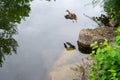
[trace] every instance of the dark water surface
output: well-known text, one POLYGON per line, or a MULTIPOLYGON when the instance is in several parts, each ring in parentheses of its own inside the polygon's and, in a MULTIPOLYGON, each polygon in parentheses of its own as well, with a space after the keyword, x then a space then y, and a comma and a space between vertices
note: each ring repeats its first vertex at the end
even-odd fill
MULTIPOLYGON (((94 16, 101 15, 99 14, 101 10, 99 6, 93 8, 93 6, 89 3, 93 0, 56 0, 56 2, 50 2, 38 0, 34 0, 31 4, 31 8, 30 17, 26 18, 26 20, 21 22, 22 23, 18 25, 18 34, 14 36, 15 38, 18 42, 19 46, 17 50, 17 54, 9 55, 5 56, 6 60, 5 60, 2 68, 0 68, 0 80, 47 80, 47 75, 48 77, 49 72, 53 66, 54 63, 60 58, 62 53, 64 53, 64 48, 63 43, 67 41, 73 43, 77 48, 77 44, 76 42, 78 38, 79 32, 81 29, 86 28, 95 28, 96 26, 96 24, 91 20, 84 16, 83 13, 84 13, 90 16, 94 16), (78 18, 78 22, 76 23, 72 23, 72 21, 64 19, 64 15, 66 14, 65 10, 68 9, 77 14, 78 18)), ((81 54, 80 52, 76 51, 77 53, 81 54)))

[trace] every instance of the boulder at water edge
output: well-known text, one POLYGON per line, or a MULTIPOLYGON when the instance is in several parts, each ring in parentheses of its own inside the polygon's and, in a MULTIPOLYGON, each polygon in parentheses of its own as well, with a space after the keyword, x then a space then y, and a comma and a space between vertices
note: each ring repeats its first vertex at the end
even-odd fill
POLYGON ((113 42, 114 32, 113 34, 114 28, 112 27, 98 27, 100 28, 90 29, 82 29, 79 34, 79 37, 77 42, 78 44, 78 48, 80 52, 85 53, 90 53, 92 49, 91 50, 90 44, 94 42, 95 41, 107 39, 109 42, 113 42))

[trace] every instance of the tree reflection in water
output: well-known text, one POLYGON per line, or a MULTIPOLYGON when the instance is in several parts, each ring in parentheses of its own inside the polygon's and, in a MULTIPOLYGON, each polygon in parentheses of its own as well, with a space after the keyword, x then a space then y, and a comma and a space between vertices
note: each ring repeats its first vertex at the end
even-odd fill
POLYGON ((5 59, 5 57, 3 56, 7 55, 11 55, 13 53, 17 53, 17 49, 18 45, 17 41, 13 38, 13 35, 17 33, 17 29, 16 25, 19 24, 20 24, 21 20, 24 19, 29 16, 29 13, 31 9, 30 8, 30 2, 33 0, 0 0, 0 66, 2 66, 2 64, 5 59))

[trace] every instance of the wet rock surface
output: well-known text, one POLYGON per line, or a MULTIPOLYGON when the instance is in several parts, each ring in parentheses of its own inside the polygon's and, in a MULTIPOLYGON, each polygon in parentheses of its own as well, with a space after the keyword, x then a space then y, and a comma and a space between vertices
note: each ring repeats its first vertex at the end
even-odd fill
POLYGON ((90 29, 82 29, 79 34, 79 37, 77 42, 78 44, 78 48, 80 52, 85 53, 90 53, 92 49, 91 50, 90 44, 97 40, 97 41, 106 39, 110 42, 108 43, 112 43, 113 42, 114 34, 114 28, 112 27, 98 27, 100 28, 90 29))

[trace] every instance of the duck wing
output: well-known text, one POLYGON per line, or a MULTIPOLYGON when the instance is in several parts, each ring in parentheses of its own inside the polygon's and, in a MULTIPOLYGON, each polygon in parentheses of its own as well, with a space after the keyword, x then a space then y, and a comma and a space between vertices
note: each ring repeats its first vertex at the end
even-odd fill
POLYGON ((70 15, 68 14, 64 16, 66 20, 67 19, 72 19, 74 18, 70 15))

